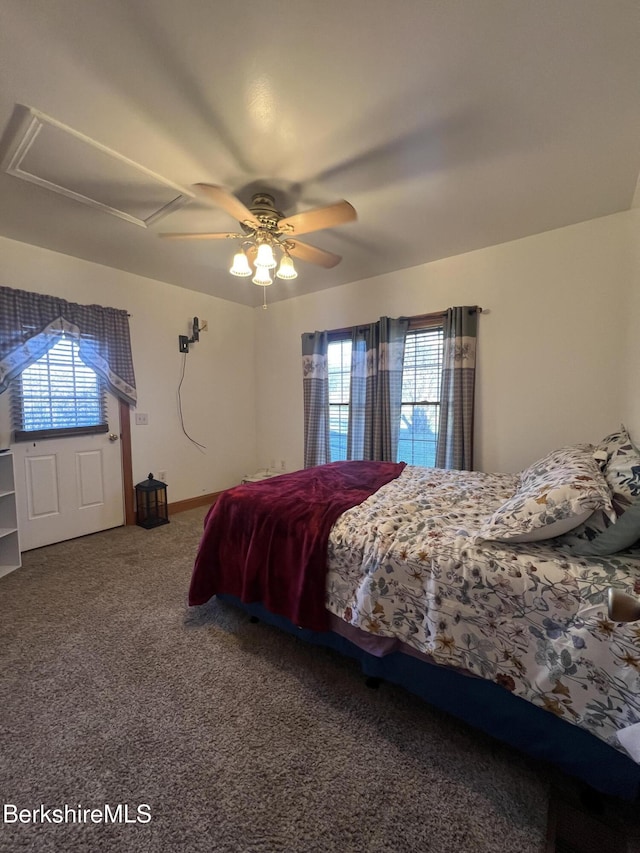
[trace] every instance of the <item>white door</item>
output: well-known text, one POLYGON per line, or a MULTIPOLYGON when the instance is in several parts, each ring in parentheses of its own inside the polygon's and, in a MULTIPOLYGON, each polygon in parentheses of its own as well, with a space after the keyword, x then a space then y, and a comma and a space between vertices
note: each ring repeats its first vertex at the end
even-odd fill
POLYGON ((13 444, 21 551, 24 551, 121 525, 124 521, 122 466, 121 456, 119 406, 116 397, 107 392, 109 432, 92 435, 50 439, 13 444))

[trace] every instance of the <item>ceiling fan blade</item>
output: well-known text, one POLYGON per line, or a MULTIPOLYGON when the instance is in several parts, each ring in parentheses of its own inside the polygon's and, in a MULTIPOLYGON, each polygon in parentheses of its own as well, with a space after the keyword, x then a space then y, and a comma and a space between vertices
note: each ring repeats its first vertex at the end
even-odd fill
POLYGON ((357 219, 357 212, 349 202, 343 200, 332 204, 302 212, 283 219, 278 222, 278 229, 282 230, 285 234, 298 235, 334 227, 357 219))
POLYGON ((240 238, 242 235, 234 233, 224 232, 201 233, 199 232, 165 232, 158 235, 158 236, 165 239, 207 240, 215 239, 240 238))
POLYGON ((248 208, 235 196, 223 187, 204 183, 195 183, 194 188, 204 196, 228 213, 239 222, 248 222, 253 226, 257 228, 260 224, 248 208))
POLYGON ((289 250, 289 254, 301 260, 328 268, 332 268, 338 264, 342 258, 340 256, 299 241, 288 241, 289 250))

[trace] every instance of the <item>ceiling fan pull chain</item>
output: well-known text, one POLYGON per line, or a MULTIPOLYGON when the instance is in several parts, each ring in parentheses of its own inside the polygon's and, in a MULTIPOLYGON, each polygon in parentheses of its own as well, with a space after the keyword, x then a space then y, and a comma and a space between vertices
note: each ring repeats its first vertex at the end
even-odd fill
POLYGON ((267 291, 266 286, 263 286, 263 309, 265 310, 267 309, 266 298, 266 293, 267 291))

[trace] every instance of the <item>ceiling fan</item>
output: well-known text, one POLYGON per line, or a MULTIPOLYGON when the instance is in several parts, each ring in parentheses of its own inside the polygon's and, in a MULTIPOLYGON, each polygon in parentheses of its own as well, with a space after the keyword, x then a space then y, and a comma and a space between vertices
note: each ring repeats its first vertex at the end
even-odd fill
POLYGON ((241 276, 248 276, 255 272, 254 283, 264 286, 272 283, 269 272, 277 266, 273 250, 277 248, 283 253, 277 275, 283 279, 293 279, 298 275, 293 266, 292 257, 327 268, 332 268, 340 262, 340 256, 299 241, 298 235, 334 227, 357 219, 357 213, 351 204, 343 200, 286 217, 276 209, 274 197, 267 191, 254 193, 249 208, 225 187, 204 183, 196 183, 194 189, 225 211, 239 222, 242 232, 187 233, 173 232, 159 234, 164 239, 206 240, 211 239, 238 239, 243 241, 243 245, 235 257, 230 273, 241 276))

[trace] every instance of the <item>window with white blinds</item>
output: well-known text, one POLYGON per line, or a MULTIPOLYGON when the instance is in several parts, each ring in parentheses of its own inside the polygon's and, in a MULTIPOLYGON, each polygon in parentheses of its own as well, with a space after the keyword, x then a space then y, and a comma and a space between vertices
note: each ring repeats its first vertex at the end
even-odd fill
POLYGON ((397 459, 405 461, 409 464, 430 467, 435 465, 439 421, 441 380, 443 353, 443 327, 433 327, 407 332, 403 365, 402 390, 402 400, 397 459))
POLYGON ((81 361, 78 354, 78 344, 72 339, 63 337, 37 361, 25 369, 13 383, 12 410, 15 441, 72 434, 107 431, 106 400, 102 382, 95 372, 81 361))
POLYGON ((351 338, 329 342, 327 356, 328 368, 329 402, 330 456, 331 461, 346 460, 347 456, 347 438, 349 418, 351 353, 352 343, 351 338))
MULTIPOLYGON (((408 331, 406 335, 403 368, 402 402, 399 429, 397 460, 420 466, 433 467, 435 463, 439 421, 441 379, 443 355, 443 326, 431 326, 408 331)), ((330 461, 346 460, 348 424, 349 420, 351 337, 328 342, 329 413, 330 429, 330 461)))

